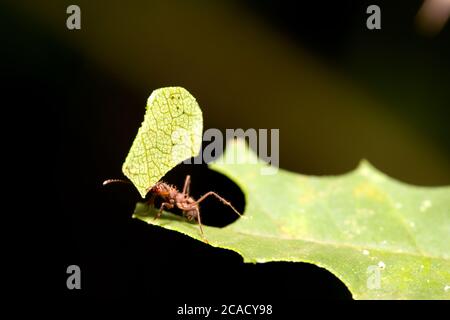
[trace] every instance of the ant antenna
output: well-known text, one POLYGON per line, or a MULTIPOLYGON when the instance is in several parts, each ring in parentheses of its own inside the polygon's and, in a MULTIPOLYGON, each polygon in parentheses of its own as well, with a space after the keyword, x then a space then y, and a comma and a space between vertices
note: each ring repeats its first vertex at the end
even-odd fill
POLYGON ((102 184, 104 186, 111 183, 121 183, 130 184, 130 182, 126 180, 118 179, 107 179, 109 180, 105 180, 102 184))

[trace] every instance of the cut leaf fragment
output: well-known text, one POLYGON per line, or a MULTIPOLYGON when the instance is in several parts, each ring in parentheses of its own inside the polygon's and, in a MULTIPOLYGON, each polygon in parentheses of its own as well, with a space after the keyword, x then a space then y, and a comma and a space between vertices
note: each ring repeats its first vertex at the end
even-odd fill
MULTIPOLYGON (((210 245, 235 251, 243 257, 245 262, 291 261, 312 263, 328 270, 346 284, 355 299, 450 299, 450 187, 417 187, 398 182, 378 171, 364 160, 355 171, 341 176, 316 177, 302 175, 282 170, 273 175, 260 175, 261 168, 267 164, 244 164, 216 163, 210 167, 229 177, 241 187, 246 197, 245 217, 224 228, 219 228, 204 226, 204 233, 210 245)), ((137 204, 134 216, 144 221, 177 231, 202 241, 197 225, 188 223, 183 218, 165 212, 159 220, 153 221, 153 210, 142 204, 137 204)), ((231 149, 253 157, 252 152, 242 143, 233 143, 227 147, 227 154, 231 149)))
POLYGON ((202 112, 194 97, 185 89, 181 87, 169 87, 158 89, 153 91, 148 100, 145 116, 137 135, 122 167, 123 173, 128 177, 138 190, 141 196, 145 198, 147 191, 171 169, 181 162, 191 157, 197 156, 201 148, 203 124, 202 112))

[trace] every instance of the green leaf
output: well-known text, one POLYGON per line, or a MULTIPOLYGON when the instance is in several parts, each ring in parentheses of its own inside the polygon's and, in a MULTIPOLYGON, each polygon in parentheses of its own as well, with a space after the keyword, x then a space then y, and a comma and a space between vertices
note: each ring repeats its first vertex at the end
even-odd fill
POLYGON ((141 196, 145 198, 147 191, 171 169, 181 162, 191 157, 197 156, 201 148, 203 120, 201 110, 195 99, 186 89, 179 87, 168 87, 154 90, 147 101, 147 110, 143 121, 122 168, 123 173, 128 177, 138 190, 141 196))
MULTIPOLYGON (((329 270, 347 286, 355 299, 450 299, 450 187, 423 187, 411 186, 394 180, 378 171, 364 160, 355 171, 341 176, 314 177, 302 175, 282 170, 273 175, 261 175, 261 169, 268 166, 264 164, 238 164, 216 163, 210 166, 232 179, 242 188, 246 198, 245 215, 225 228, 204 227, 205 235, 210 245, 235 251, 243 257, 245 262, 293 261, 311 263, 329 270)), ((170 213, 164 213, 160 219, 153 222, 153 211, 143 204, 138 204, 134 216, 147 222, 156 224, 168 229, 177 231, 202 241, 197 225, 170 213)), ((232 149, 251 158, 257 157, 240 142, 227 146, 227 155, 232 149)))

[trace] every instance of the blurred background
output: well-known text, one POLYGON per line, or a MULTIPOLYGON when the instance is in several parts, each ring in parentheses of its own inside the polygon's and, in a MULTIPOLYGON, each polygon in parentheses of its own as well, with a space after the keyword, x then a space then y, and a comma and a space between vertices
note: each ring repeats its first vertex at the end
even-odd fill
MULTIPOLYGON (((0 8, 2 74, 7 78, 2 87, 16 100, 4 100, 10 109, 20 104, 36 118, 41 144, 31 145, 46 181, 50 181, 47 200, 59 205, 46 208, 65 227, 56 227, 50 241, 57 251, 58 267, 48 264, 62 280, 55 282, 56 288, 71 295, 108 296, 112 297, 144 293, 152 296, 196 293, 205 299, 204 289, 183 288, 177 282, 196 283, 191 271, 196 268, 204 279, 214 280, 205 287, 213 292, 231 290, 241 283, 237 295, 271 297, 287 283, 295 282, 301 289, 294 297, 350 298, 350 294, 341 282, 325 270, 305 264, 273 264, 243 266, 238 255, 204 245, 130 219, 135 201, 139 199, 136 191, 126 186, 117 186, 104 190, 99 186, 105 178, 122 177, 121 166, 144 115, 146 101, 153 89, 166 86, 183 86, 195 96, 203 111, 205 128, 280 128, 280 168, 306 174, 340 174, 354 169, 363 157, 392 177, 412 184, 433 186, 450 184, 450 130, 448 124, 448 109, 450 105, 450 49, 449 2, 436 0, 418 1, 339 1, 298 3, 284 0, 208 1, 80 1, 2 1, 0 8), (86 275, 83 279, 84 290, 76 293, 65 290, 65 270, 61 266, 78 263, 86 275), (372 3, 381 7, 381 30, 368 30, 366 9, 372 3), (81 8, 81 30, 68 30, 66 8, 73 3, 81 8), (70 249, 57 249, 61 238, 70 249)), ((202 167, 181 166, 169 174, 167 181, 181 185, 186 173, 193 173, 193 195, 214 189, 244 208, 243 194, 231 181, 202 167)), ((232 214, 215 203, 205 203, 206 224, 222 226, 232 221, 232 214)))

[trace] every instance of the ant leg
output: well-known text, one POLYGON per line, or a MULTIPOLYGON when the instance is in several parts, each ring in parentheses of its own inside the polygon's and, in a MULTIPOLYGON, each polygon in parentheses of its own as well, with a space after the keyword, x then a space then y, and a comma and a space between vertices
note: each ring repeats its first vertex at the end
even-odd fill
POLYGON ((196 212, 197 210, 197 219, 199 226, 202 237, 204 237, 204 235, 202 227, 201 219, 199 210, 197 208, 196 212))
POLYGON ((240 216, 242 216, 232 205, 230 202, 220 196, 216 193, 212 191, 211 191, 209 192, 208 192, 193 203, 190 205, 197 205, 207 197, 212 195, 219 199, 221 202, 228 206, 232 208, 234 212, 240 216))
POLYGON ((173 204, 167 202, 163 202, 157 214, 153 220, 154 221, 160 217, 164 208, 171 209, 173 208, 173 204))
POLYGON ((204 234, 201 221, 200 212, 198 208, 196 209, 197 215, 197 221, 199 225, 201 235, 203 239, 207 244, 208 242, 205 236, 204 235, 204 234))
POLYGON ((188 196, 189 195, 190 179, 190 175, 187 175, 185 181, 183 189, 183 194, 188 196))

